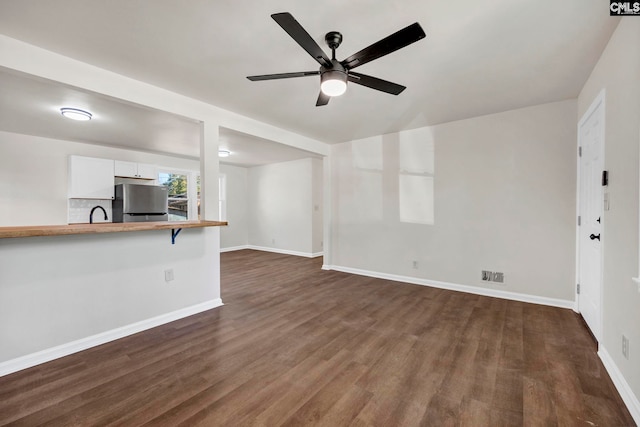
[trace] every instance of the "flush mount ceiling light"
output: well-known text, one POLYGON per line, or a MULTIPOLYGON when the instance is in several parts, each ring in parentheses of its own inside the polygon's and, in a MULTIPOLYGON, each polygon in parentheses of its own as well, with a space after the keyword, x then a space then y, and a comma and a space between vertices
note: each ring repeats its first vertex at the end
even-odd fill
POLYGON ((229 157, 231 153, 230 151, 223 149, 219 149, 218 155, 220 156, 218 157, 229 157))
POLYGON ((60 109, 62 115, 67 118, 74 120, 81 121, 87 121, 91 120, 92 116, 90 112, 84 110, 73 108, 69 108, 65 107, 60 109))

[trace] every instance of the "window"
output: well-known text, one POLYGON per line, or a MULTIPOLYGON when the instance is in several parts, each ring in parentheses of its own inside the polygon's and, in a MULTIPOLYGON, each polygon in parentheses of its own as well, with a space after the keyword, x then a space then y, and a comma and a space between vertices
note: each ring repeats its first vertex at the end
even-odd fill
POLYGON ((158 177, 158 183, 168 188, 168 207, 169 221, 180 221, 195 220, 199 218, 200 188, 200 184, 199 173, 194 171, 166 170, 159 171, 158 177))
POLYGON ((197 194, 196 199, 197 197, 197 219, 200 220, 201 218, 201 177, 199 173, 197 173, 196 176, 197 194))
MULTIPOLYGON (((158 177, 159 184, 167 187, 169 191, 168 195, 169 221, 176 221, 199 220, 201 217, 201 177, 199 171, 190 171, 170 170, 164 169, 159 172, 158 177)), ((221 221, 226 220, 226 175, 222 174, 219 177, 219 217, 221 221)))

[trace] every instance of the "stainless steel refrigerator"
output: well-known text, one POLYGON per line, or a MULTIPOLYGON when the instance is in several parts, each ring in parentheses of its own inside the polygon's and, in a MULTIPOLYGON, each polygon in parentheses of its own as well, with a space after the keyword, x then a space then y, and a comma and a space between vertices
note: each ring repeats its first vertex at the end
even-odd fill
POLYGON ((168 188, 163 186, 132 184, 119 184, 115 186, 115 198, 112 203, 113 217, 113 222, 141 222, 164 221, 168 221, 168 188))

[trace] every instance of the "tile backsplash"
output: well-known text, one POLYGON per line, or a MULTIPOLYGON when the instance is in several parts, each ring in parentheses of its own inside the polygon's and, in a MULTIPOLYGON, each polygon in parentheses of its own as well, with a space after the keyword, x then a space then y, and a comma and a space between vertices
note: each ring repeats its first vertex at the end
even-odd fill
POLYGON ((68 199, 68 224, 81 223, 89 223, 90 210, 96 206, 102 206, 107 213, 108 220, 104 221, 104 215, 101 209, 97 209, 94 213, 92 222, 97 223, 112 222, 112 200, 108 199, 107 200, 89 199, 68 199))

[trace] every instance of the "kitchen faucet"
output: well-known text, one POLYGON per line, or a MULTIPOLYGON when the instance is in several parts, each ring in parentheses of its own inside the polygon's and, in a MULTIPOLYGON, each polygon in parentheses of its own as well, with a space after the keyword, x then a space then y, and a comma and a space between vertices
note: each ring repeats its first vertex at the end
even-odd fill
POLYGON ((104 215, 104 220, 107 221, 108 219, 108 217, 106 211, 102 206, 98 205, 94 207, 93 207, 90 213, 89 222, 91 225, 93 222, 93 215, 95 210, 99 208, 100 209, 103 211, 104 215))

